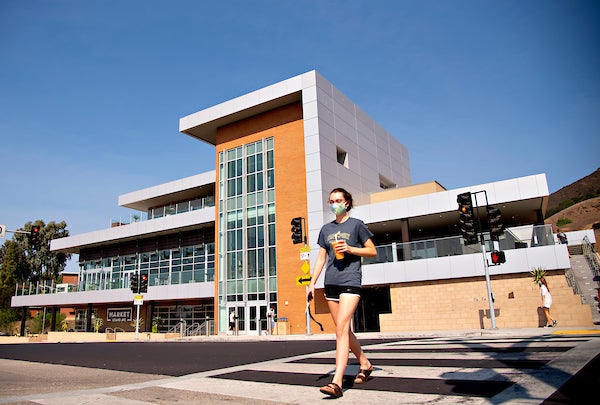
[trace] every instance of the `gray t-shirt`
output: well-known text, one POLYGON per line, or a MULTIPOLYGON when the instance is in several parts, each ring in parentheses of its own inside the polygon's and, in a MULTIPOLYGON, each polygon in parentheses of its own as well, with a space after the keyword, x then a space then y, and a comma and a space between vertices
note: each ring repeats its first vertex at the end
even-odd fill
POLYGON ((374 235, 361 220, 349 217, 345 222, 339 224, 333 221, 324 225, 321 229, 318 239, 318 244, 327 251, 328 257, 326 268, 324 284, 328 285, 362 287, 361 257, 345 252, 345 257, 341 260, 335 260, 335 252, 330 243, 338 236, 338 240, 345 240, 347 245, 355 247, 363 247, 365 242, 374 235))

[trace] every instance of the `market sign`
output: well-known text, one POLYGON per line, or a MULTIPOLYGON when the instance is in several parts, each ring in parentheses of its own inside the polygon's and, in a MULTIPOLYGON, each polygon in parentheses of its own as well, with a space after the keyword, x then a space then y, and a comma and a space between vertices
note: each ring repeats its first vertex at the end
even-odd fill
POLYGON ((132 321, 132 308, 108 308, 107 311, 107 322, 128 322, 132 321))

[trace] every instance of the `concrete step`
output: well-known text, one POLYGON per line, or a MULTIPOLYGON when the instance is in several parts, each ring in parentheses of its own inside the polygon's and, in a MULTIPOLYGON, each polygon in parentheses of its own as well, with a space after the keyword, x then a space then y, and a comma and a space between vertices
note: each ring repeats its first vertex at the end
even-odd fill
POLYGON ((581 291, 582 302, 590 306, 590 309, 592 313, 592 319, 595 324, 600 324, 600 311, 597 299, 600 286, 600 279, 594 275, 594 273, 587 260, 583 254, 571 254, 570 262, 572 271, 578 286, 581 291))
POLYGON ((583 253, 583 249, 582 245, 568 245, 567 248, 571 256, 576 255, 582 255, 583 253))

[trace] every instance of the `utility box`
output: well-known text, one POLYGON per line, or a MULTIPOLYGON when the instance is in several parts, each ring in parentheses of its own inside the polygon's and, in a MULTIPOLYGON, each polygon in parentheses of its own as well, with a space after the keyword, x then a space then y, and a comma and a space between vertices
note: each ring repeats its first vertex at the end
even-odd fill
POLYGON ((290 334, 290 325, 288 321, 280 321, 276 322, 276 327, 277 335, 286 335, 290 334))

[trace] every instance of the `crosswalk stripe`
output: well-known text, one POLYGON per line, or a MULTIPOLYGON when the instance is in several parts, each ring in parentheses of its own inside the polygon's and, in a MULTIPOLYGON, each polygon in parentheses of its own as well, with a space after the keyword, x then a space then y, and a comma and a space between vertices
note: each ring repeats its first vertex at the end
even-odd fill
MULTIPOLYGON (((407 340, 396 342, 387 342, 362 346, 375 368, 370 380, 365 384, 353 385, 353 379, 359 367, 351 354, 344 378, 344 400, 385 403, 413 403, 434 402, 470 404, 498 397, 503 392, 508 392, 527 375, 544 375, 546 366, 559 355, 588 340, 584 338, 556 338, 550 339, 471 339, 460 341, 449 339, 407 340)), ((315 388, 330 383, 335 367, 335 350, 298 356, 290 358, 244 365, 205 374, 200 383, 196 381, 199 391, 211 392, 228 386, 233 396, 237 392, 252 392, 252 396, 257 399, 308 404, 325 397, 315 388)), ((185 381, 168 385, 173 388, 179 388, 185 381)))

